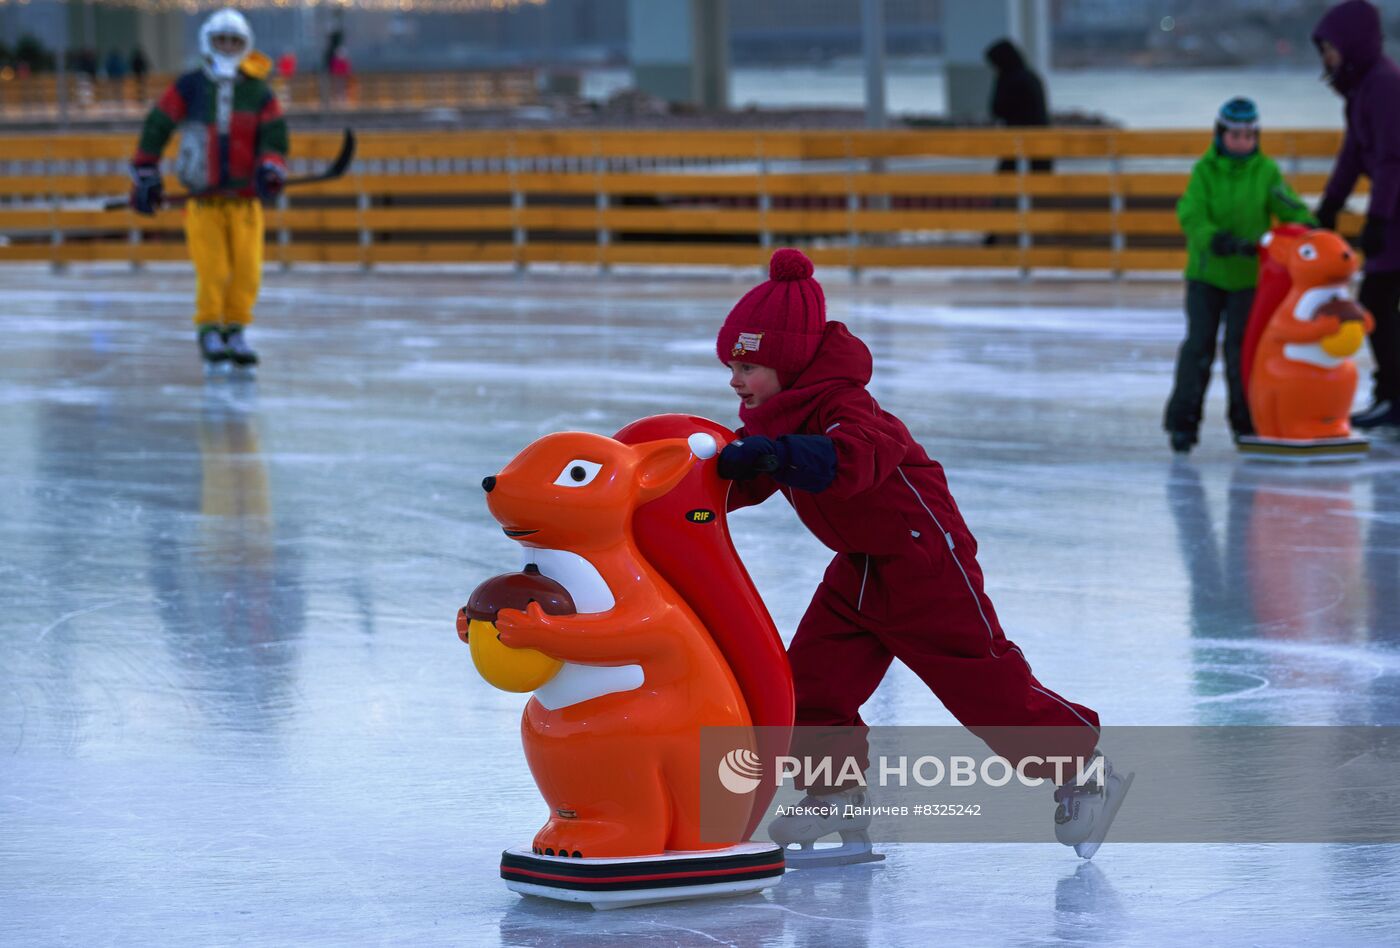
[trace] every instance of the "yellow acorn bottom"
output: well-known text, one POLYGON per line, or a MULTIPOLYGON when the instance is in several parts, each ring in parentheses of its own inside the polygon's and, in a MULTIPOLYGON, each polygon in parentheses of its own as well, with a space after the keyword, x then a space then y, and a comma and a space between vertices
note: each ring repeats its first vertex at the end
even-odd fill
POLYGON ((1322 339, 1320 344, 1324 351, 1335 358, 1346 358, 1352 356, 1361 348, 1364 337, 1364 326, 1359 320, 1353 320, 1343 323, 1339 331, 1322 339))
POLYGON ((494 622, 472 619, 468 629, 469 645, 473 661, 479 673, 491 685, 509 692, 531 692, 552 679, 564 664, 534 649, 513 649, 501 643, 494 622))

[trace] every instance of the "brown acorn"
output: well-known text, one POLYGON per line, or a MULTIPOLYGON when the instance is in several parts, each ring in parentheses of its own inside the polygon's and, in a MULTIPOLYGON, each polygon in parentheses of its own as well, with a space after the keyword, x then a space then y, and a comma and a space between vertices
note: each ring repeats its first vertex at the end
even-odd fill
POLYGON ((509 647, 502 643, 494 621, 501 609, 510 608, 524 611, 530 602, 536 602, 546 614, 569 615, 576 611, 573 601, 563 586, 541 574, 537 566, 530 564, 521 572, 494 577, 479 585, 457 617, 458 634, 469 646, 476 669, 489 683, 503 690, 516 693, 533 691, 551 680, 563 666, 563 662, 535 649, 509 647))
POLYGON ((468 604, 459 611, 456 622, 459 638, 469 643, 469 626, 471 619, 493 624, 499 611, 506 608, 524 611, 530 602, 537 602, 547 615, 570 615, 576 612, 572 598, 561 584, 543 575, 536 564, 526 564, 522 572, 499 575, 483 582, 471 594, 468 604))
POLYGON ((1357 303, 1351 300, 1338 297, 1330 300, 1320 306, 1316 310, 1316 315, 1334 316, 1344 323, 1351 321, 1360 321, 1364 318, 1362 309, 1357 303))

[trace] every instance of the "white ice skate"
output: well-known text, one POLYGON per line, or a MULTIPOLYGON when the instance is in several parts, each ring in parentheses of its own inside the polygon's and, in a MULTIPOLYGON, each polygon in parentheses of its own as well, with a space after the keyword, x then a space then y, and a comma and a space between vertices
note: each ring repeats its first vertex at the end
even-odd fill
POLYGON ((1109 762, 1104 760, 1105 779, 1102 785, 1092 781, 1080 786, 1070 782, 1055 791, 1055 799, 1058 804, 1055 814, 1055 835, 1060 842, 1073 847, 1077 855, 1085 859, 1091 859, 1104 840, 1123 800, 1130 788, 1135 775, 1131 772, 1125 775, 1116 774, 1109 762))
POLYGON ((767 831, 773 841, 784 847, 784 855, 788 869, 828 867, 879 861, 886 856, 873 852, 868 832, 871 819, 868 813, 855 813, 843 816, 848 807, 864 808, 869 805, 868 792, 863 788, 852 789, 824 796, 806 795, 796 806, 796 813, 775 818, 768 824, 767 831), (818 847, 817 840, 838 833, 842 841, 839 845, 818 847))
POLYGON ((198 328, 197 341, 206 377, 216 378, 226 376, 231 366, 230 355, 222 334, 219 328, 205 325, 198 328))
POLYGON ((234 326, 224 330, 222 336, 229 359, 233 367, 233 372, 237 377, 250 378, 255 374, 255 367, 259 361, 257 354, 249 345, 240 326, 234 326))

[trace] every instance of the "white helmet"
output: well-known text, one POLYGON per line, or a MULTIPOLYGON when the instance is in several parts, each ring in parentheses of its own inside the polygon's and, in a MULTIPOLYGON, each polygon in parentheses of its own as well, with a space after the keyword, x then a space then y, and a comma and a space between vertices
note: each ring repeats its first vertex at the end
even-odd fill
POLYGON ((253 35, 247 20, 235 9, 223 9, 213 14, 202 26, 199 35, 200 52, 206 68, 215 79, 231 79, 236 76, 239 65, 253 47, 253 35))

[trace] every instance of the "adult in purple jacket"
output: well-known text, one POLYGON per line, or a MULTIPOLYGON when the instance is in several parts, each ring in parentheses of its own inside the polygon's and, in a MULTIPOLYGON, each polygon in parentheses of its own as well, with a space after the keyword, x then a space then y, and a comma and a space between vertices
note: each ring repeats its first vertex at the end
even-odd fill
POLYGON ((1338 215, 1362 173, 1370 179, 1370 201, 1359 247, 1366 258, 1359 302, 1375 316, 1376 328, 1370 339, 1376 365, 1372 406, 1350 418, 1355 428, 1400 427, 1400 110, 1400 67, 1383 55, 1381 21, 1378 9, 1366 0, 1346 0, 1327 11, 1313 32, 1330 85, 1345 98, 1346 134, 1316 216, 1322 227, 1335 229, 1338 215))

